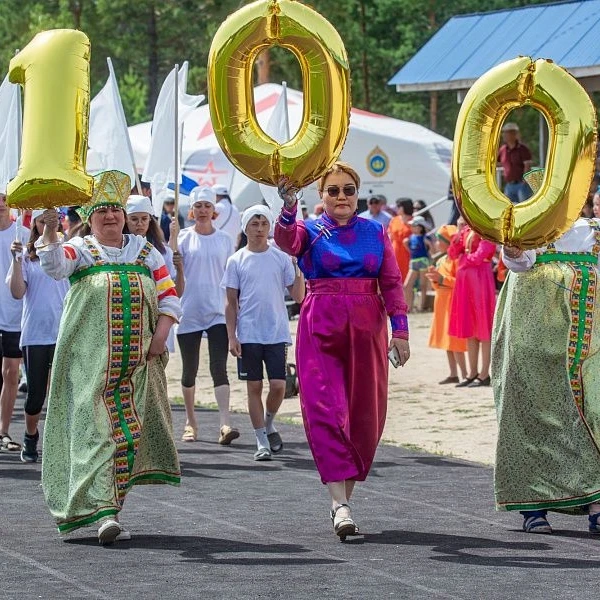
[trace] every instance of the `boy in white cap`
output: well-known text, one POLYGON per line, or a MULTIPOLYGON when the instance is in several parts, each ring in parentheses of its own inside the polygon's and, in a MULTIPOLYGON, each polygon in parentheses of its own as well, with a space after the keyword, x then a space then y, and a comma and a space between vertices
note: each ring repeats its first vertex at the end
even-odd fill
POLYGON ((287 312, 284 299, 286 287, 296 302, 302 302, 305 290, 303 277, 288 255, 268 243, 268 236, 273 223, 273 217, 269 207, 258 205, 247 208, 242 217, 242 228, 248 239, 248 244, 229 258, 222 283, 227 295, 225 314, 231 354, 238 358, 238 376, 247 382, 249 415, 256 434, 257 446, 253 459, 258 461, 271 460, 273 454, 283 450, 283 442, 274 425, 274 418, 284 398, 286 382, 286 348, 291 342, 287 312), (263 362, 266 367, 269 386, 265 411, 262 400, 263 376, 263 362))
POLYGON ((212 189, 216 196, 216 207, 217 217, 214 224, 216 229, 221 230, 228 234, 232 240, 234 248, 238 248, 242 229, 241 226, 240 214, 238 210, 232 202, 230 197, 228 188, 223 185, 214 185, 212 189))

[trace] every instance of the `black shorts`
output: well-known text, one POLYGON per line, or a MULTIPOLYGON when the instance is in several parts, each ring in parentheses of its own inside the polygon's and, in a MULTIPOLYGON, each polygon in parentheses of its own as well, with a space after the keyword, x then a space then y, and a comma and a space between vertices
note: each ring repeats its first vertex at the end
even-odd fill
POLYGON ((263 381, 263 361, 266 367, 268 380, 286 380, 286 343, 270 344, 261 344, 251 343, 241 345, 242 353, 242 357, 238 359, 238 376, 240 380, 249 381, 263 381))
POLYGON ((0 338, 1 356, 8 358, 22 358, 22 353, 20 347, 19 348, 21 332, 12 332, 0 330, 0 338))

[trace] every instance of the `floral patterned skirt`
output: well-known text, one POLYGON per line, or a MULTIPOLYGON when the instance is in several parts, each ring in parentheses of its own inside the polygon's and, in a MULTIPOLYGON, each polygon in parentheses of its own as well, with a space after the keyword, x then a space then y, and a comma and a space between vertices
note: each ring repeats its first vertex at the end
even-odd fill
POLYGON ((60 531, 64 533, 117 514, 121 509, 127 492, 135 483, 179 483, 180 471, 173 435, 164 368, 166 357, 158 357, 147 363, 146 356, 158 316, 155 284, 143 267, 131 265, 93 266, 75 282, 67 295, 55 353, 43 440, 42 485, 47 503, 60 531))
POLYGON ((530 272, 510 274, 498 299, 492 342, 492 379, 499 427, 495 471, 495 496, 497 508, 503 510, 534 510, 545 509, 573 512, 585 511, 586 505, 600 499, 600 304, 597 297, 597 267, 591 263, 550 262, 536 265, 530 272))

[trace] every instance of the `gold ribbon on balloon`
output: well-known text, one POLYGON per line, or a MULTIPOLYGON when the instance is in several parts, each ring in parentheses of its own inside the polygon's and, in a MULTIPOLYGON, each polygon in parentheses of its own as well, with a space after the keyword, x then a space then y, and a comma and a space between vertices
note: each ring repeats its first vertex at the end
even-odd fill
POLYGON ((29 44, 10 61, 9 80, 13 83, 21 83, 24 88, 24 105, 22 147, 18 175, 7 185, 7 202, 10 206, 29 209, 85 204, 92 197, 93 179, 85 171, 88 137, 90 93, 90 77, 89 73, 90 45, 88 37, 81 31, 63 29, 47 31, 37 34, 29 44))
POLYGON ((253 180, 275 186, 282 175, 288 176, 296 187, 301 188, 313 182, 334 163, 341 151, 348 132, 350 109, 350 91, 349 64, 341 37, 330 23, 317 12, 293 0, 260 0, 242 8, 233 14, 221 25, 212 42, 208 62, 208 82, 210 114, 216 137, 223 151, 237 168, 253 180), (280 144, 265 133, 257 122, 253 96, 253 63, 262 50, 276 45, 291 50, 301 65, 304 96, 303 119, 298 132, 286 143, 280 144))
POLYGON ((561 236, 576 220, 587 197, 594 170, 597 136, 595 111, 589 96, 577 81, 564 69, 545 59, 534 61, 528 57, 520 57, 493 68, 476 81, 465 97, 458 118, 455 132, 452 167, 453 187, 460 210, 470 226, 484 237, 497 243, 531 249, 546 245, 561 236), (496 180, 497 147, 502 124, 509 112, 521 106, 530 106, 540 111, 545 117, 549 130, 548 156, 543 180, 539 188, 529 200, 515 206, 499 189, 496 180))

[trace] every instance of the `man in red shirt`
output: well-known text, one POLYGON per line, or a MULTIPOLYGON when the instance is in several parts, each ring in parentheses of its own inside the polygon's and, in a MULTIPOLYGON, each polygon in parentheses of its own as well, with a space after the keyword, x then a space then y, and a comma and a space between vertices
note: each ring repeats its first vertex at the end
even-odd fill
POLYGON ((523 174, 530 170, 532 162, 532 156, 528 147, 520 142, 519 137, 519 128, 517 123, 504 123, 502 130, 504 144, 500 148, 498 152, 498 162, 503 168, 503 172, 505 184, 504 193, 513 203, 519 203, 525 201, 532 195, 532 191, 523 179, 523 174))

